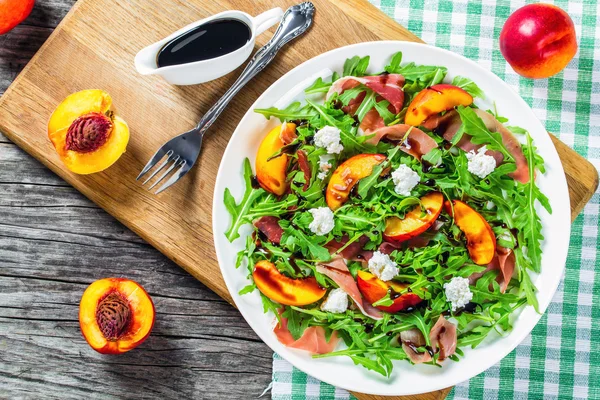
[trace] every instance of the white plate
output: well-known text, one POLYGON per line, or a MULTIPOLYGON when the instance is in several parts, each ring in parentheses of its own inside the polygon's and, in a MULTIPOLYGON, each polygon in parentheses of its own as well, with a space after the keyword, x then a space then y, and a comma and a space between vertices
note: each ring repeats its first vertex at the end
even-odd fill
POLYGON ((537 295, 541 311, 545 311, 556 290, 564 270, 570 234, 570 207, 567 184, 561 162, 548 134, 529 107, 513 90, 494 74, 462 56, 431 46, 407 42, 383 41, 351 45, 328 52, 307 61, 286 74, 265 91, 247 112, 236 129, 223 156, 216 181, 213 203, 213 229, 216 252, 223 276, 236 305, 249 324, 267 345, 299 369, 329 384, 357 392, 381 395, 408 395, 428 392, 452 386, 479 374, 502 359, 528 335, 541 317, 532 307, 526 307, 516 319, 512 332, 504 338, 494 335, 474 350, 465 349, 465 356, 459 362, 445 361, 442 368, 425 365, 412 365, 404 361, 395 362, 392 376, 388 379, 354 364, 350 359, 343 357, 312 359, 308 353, 283 346, 272 333, 273 315, 264 315, 258 292, 241 296, 238 291, 248 284, 246 268, 234 269, 236 253, 244 247, 244 240, 251 228, 241 230, 242 238, 230 244, 224 234, 230 223, 230 217, 223 203, 223 192, 228 186, 238 201, 243 193, 242 161, 248 157, 253 166, 257 149, 268 128, 274 121, 267 122, 262 115, 254 113, 252 109, 272 107, 280 98, 289 98, 289 92, 301 82, 321 72, 326 68, 341 72, 345 59, 357 55, 371 57, 369 72, 381 71, 395 52, 403 51, 403 64, 411 61, 426 65, 441 65, 448 68, 447 83, 456 75, 468 76, 491 98, 484 101, 476 100, 476 104, 487 110, 494 100, 499 114, 510 119, 509 124, 523 127, 531 133, 539 152, 545 158, 546 174, 538 176, 537 181, 543 193, 547 194, 553 209, 553 215, 548 215, 543 209, 537 208, 542 220, 545 239, 543 245, 542 273, 533 279, 539 291, 537 295))

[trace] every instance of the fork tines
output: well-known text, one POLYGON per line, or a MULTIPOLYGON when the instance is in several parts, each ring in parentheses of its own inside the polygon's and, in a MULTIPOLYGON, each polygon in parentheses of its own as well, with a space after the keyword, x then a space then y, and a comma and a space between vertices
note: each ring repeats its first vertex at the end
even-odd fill
POLYGON ((160 193, 179 180, 179 178, 185 174, 186 160, 176 153, 172 150, 165 152, 161 150, 158 151, 146 165, 136 179, 139 180, 155 166, 158 162, 164 158, 162 162, 141 184, 145 185, 154 178, 157 174, 162 173, 147 189, 151 190, 156 186, 170 176, 168 180, 165 181, 163 185, 159 187, 155 194, 160 193))

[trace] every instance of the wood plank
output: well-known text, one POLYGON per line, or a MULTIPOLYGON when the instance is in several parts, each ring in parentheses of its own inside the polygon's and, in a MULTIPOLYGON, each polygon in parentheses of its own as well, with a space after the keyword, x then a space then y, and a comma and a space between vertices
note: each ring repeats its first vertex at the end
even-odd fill
MULTIPOLYGON (((205 85, 193 87, 171 87, 156 77, 141 77, 132 71, 131 59, 138 50, 187 23, 226 9, 241 9, 254 15, 276 5, 286 7, 294 2, 285 0, 272 1, 224 0, 191 4, 180 0, 133 0, 116 4, 107 0, 80 0, 0 101, 0 128, 11 140, 31 154, 101 207, 113 215, 225 299, 232 302, 219 273, 212 247, 211 207, 214 178, 222 152, 235 126, 257 96, 286 71, 301 62, 325 51, 353 42, 383 39, 418 40, 414 36, 363 0, 316 0, 317 12, 313 29, 280 54, 276 61, 243 91, 231 104, 228 116, 217 121, 206 140, 199 166, 180 183, 161 196, 155 197, 144 191, 133 180, 145 162, 158 147, 170 137, 193 126, 201 114, 221 95, 236 77, 232 74, 205 85), (119 113, 128 121, 132 131, 132 139, 127 153, 114 167, 102 173, 84 177, 71 174, 65 170, 45 136, 45 122, 54 107, 70 92, 91 87, 103 88, 112 94, 119 113)), ((597 185, 597 173, 587 162, 563 145, 558 154, 573 162, 564 164, 571 190, 572 211, 581 209, 597 185)), ((36 240, 35 227, 25 235, 21 240, 36 240)), ((63 241, 76 240, 72 232, 63 232, 63 241)), ((24 189, 18 186, 10 188, 17 193, 23 193, 24 189)), ((268 37, 264 35, 257 41, 261 46, 268 37)))

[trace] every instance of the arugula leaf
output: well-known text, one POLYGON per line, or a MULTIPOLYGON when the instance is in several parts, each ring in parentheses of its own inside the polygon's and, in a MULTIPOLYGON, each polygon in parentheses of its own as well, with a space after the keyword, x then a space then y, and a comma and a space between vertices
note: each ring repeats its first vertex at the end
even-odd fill
POLYGON ((482 90, 478 87, 474 81, 469 78, 461 76, 456 76, 452 81, 452 85, 457 86, 464 90, 468 93, 473 97, 478 97, 484 99, 485 95, 482 90))
POLYGON ((278 118, 282 122, 293 120, 303 120, 310 119, 315 116, 315 112, 309 108, 300 106, 302 105, 298 102, 294 102, 284 109, 280 109, 273 107, 262 109, 254 109, 255 112, 263 115, 266 119, 270 119, 272 117, 278 118))
POLYGON ((340 128, 340 137, 345 151, 352 152, 367 152, 374 146, 369 146, 362 142, 353 134, 348 131, 354 122, 353 118, 345 114, 340 110, 335 110, 345 117, 345 121, 339 121, 332 115, 330 110, 309 100, 306 100, 308 104, 314 108, 318 113, 325 123, 322 125, 328 125, 340 128))
POLYGON ((287 327, 293 338, 297 340, 301 337, 308 326, 311 319, 306 318, 305 314, 300 313, 296 311, 290 307, 286 307, 286 309, 281 316, 287 318, 287 327))
POLYGON ((447 68, 436 66, 429 66, 417 65, 413 62, 412 62, 396 70, 395 72, 403 75, 407 81, 415 82, 419 81, 424 85, 423 88, 441 82, 447 73, 447 68))
POLYGON ((362 179, 358 182, 358 186, 357 193, 359 197, 364 198, 366 197, 370 188, 374 186, 382 172, 383 168, 381 164, 380 164, 373 167, 372 173, 367 177, 362 179))
POLYGON ((396 118, 396 115, 389 111, 388 107, 389 107, 390 103, 386 99, 375 103, 375 107, 380 116, 383 118, 385 124, 388 125, 392 123, 396 118))
POLYGON ((361 85, 350 89, 345 90, 344 92, 338 95, 338 100, 345 106, 346 106, 361 93, 367 90, 366 88, 361 85))
POLYGON ((305 89, 305 94, 326 93, 327 93, 332 85, 332 82, 325 82, 320 76, 312 85, 305 89))
POLYGON ((504 155, 504 159, 511 162, 515 161, 514 157, 506 148, 503 143, 501 133, 489 131, 479 116, 469 107, 460 106, 456 109, 460 116, 465 132, 472 136, 471 141, 475 144, 485 144, 489 149, 498 150, 504 155))
POLYGON ((369 64, 370 56, 360 57, 355 55, 354 57, 347 59, 344 64, 342 76, 354 76, 361 77, 365 75, 369 64))
POLYGON ((241 295, 247 294, 252 292, 256 289, 256 285, 253 283, 251 283, 246 286, 239 291, 238 294, 241 295))
POLYGON ((390 292, 388 291, 383 297, 372 304, 374 307, 381 306, 390 306, 395 302, 391 299, 390 295, 390 292))
POLYGON ((318 261, 330 261, 330 255, 328 250, 315 242, 316 235, 311 235, 311 239, 300 229, 295 228, 291 223, 288 227, 284 228, 284 235, 282 238, 282 243, 286 243, 289 245, 297 245, 302 253, 306 256, 318 261))
POLYGON ((364 100, 362 101, 355 114, 360 122, 361 121, 363 120, 367 112, 368 112, 375 106, 376 102, 375 97, 376 99, 376 93, 372 91, 369 91, 364 100))
POLYGON ((268 313, 270 311, 274 313, 277 319, 279 324, 281 324, 281 317, 278 311, 280 307, 279 305, 267 297, 259 291, 261 298, 261 299, 263 306, 263 311, 264 313, 268 313))
POLYGON ((437 148, 434 148, 422 156, 422 160, 423 160, 433 165, 438 165, 442 163, 442 153, 441 149, 437 148))
POLYGON ((542 254, 540 242, 543 240, 541 221, 535 209, 535 200, 539 201, 542 206, 550 213, 552 212, 548 199, 541 192, 535 183, 535 168, 536 170, 534 148, 531 136, 527 132, 526 136, 527 140, 526 152, 525 154, 528 162, 529 172, 529 181, 526 185, 526 198, 525 219, 526 223, 523 227, 522 231, 527 241, 527 257, 531 262, 531 266, 534 271, 539 272, 541 268, 541 260, 542 254))
POLYGON ((395 71, 399 70, 402 61, 403 53, 400 51, 393 55, 389 63, 389 64, 384 67, 384 70, 389 73, 395 73, 395 71))
POLYGON ((252 170, 249 159, 246 158, 244 162, 244 173, 245 191, 242 199, 239 204, 236 204, 235 199, 228 188, 225 189, 224 198, 224 203, 232 218, 232 221, 229 229, 225 233, 227 239, 231 242, 239 237, 239 228, 247 222, 247 213, 253 203, 258 197, 264 193, 264 189, 254 189, 252 186, 252 170))
POLYGON ((511 133, 516 134, 522 134, 520 135, 528 134, 528 132, 526 129, 516 126, 506 126, 506 127, 511 133))

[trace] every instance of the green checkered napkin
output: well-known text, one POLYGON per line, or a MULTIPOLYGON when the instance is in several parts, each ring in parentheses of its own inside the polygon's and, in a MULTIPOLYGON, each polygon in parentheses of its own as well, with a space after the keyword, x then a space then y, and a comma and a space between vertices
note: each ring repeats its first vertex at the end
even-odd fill
MULTIPOLYGON (((600 19, 600 4, 595 0, 559 0, 552 2, 567 11, 575 23, 580 51, 563 72, 547 80, 528 80, 517 75, 505 61, 498 48, 498 38, 504 22, 512 12, 531 1, 511 0, 370 0, 373 4, 428 43, 464 55, 491 70, 520 93, 549 131, 553 133, 600 169, 600 19)), ((520 399, 524 398, 549 399, 600 399, 600 272, 594 269, 599 264, 600 244, 598 240, 600 191, 595 193, 591 201, 573 225, 565 276, 546 313, 525 341, 499 363, 469 381, 456 385, 448 399, 520 399)), ((273 400, 296 399, 347 399, 352 397, 345 391, 320 382, 296 369, 274 354, 272 396, 273 400)))

